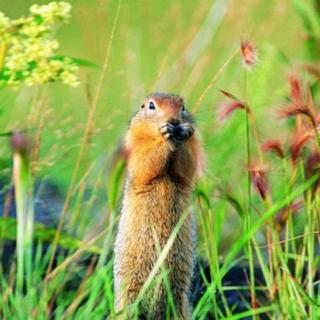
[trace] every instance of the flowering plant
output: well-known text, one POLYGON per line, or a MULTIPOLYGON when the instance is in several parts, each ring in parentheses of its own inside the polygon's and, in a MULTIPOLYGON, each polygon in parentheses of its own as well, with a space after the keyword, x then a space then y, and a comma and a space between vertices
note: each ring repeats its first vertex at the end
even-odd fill
POLYGON ((39 5, 35 4, 30 7, 28 15, 12 20, 0 11, 0 88, 6 85, 12 87, 18 87, 24 84, 28 86, 39 84, 44 84, 50 82, 61 81, 65 84, 75 87, 79 82, 76 75, 78 68, 78 64, 76 60, 71 58, 57 55, 54 53, 59 46, 59 42, 51 36, 58 24, 69 22, 70 16, 71 4, 64 2, 52 2, 46 5, 39 5))

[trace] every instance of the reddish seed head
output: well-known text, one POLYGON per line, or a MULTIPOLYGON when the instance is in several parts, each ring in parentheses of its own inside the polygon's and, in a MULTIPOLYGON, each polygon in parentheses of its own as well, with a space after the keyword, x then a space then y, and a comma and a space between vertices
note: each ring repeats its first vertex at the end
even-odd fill
POLYGON ((274 152, 277 156, 278 154, 279 158, 283 159, 285 155, 284 154, 284 150, 282 145, 280 141, 278 140, 267 140, 269 141, 265 141, 262 145, 262 151, 267 152, 274 152))
POLYGON ((301 104, 302 100, 303 100, 302 87, 300 80, 296 74, 292 74, 289 79, 290 85, 290 95, 293 103, 298 105, 301 104))
MULTIPOLYGON (((320 171, 320 154, 318 151, 314 151, 316 152, 311 153, 308 158, 306 162, 305 168, 306 174, 306 178, 308 179, 317 174, 319 175, 320 171)), ((319 190, 320 184, 320 179, 316 179, 318 180, 315 182, 313 190, 315 191, 319 190)))
POLYGON ((229 92, 226 91, 222 89, 219 89, 220 92, 225 96, 235 101, 240 101, 240 99, 239 99, 234 95, 229 92))
POLYGON ((235 110, 241 109, 245 109, 245 106, 243 102, 239 101, 230 101, 232 102, 227 102, 223 104, 218 112, 218 119, 222 121, 229 117, 235 110))
POLYGON ((294 105, 289 105, 288 107, 281 109, 278 113, 279 117, 282 118, 286 118, 293 117, 299 115, 304 115, 310 117, 312 116, 308 107, 306 106, 308 105, 298 105, 292 104, 294 105))
POLYGON ((296 201, 289 205, 282 208, 275 218, 275 222, 281 227, 281 226, 285 225, 289 215, 290 214, 294 215, 298 213, 302 206, 302 204, 300 201, 296 201))
POLYGON ((248 69, 251 69, 253 66, 257 61, 257 57, 255 48, 252 42, 246 40, 241 42, 241 50, 243 66, 248 69))
POLYGON ((263 200, 265 200, 269 192, 269 185, 267 177, 267 172, 265 167, 260 165, 253 165, 249 167, 249 171, 251 176, 251 180, 253 185, 263 200))
POLYGON ((297 132, 293 137, 293 139, 290 149, 292 164, 295 164, 299 156, 302 149, 312 135, 310 131, 304 131, 302 132, 297 132))
POLYGON ((307 160, 306 167, 306 173, 307 177, 310 177, 318 171, 319 171, 320 167, 320 153, 316 151, 310 154, 307 160))
MULTIPOLYGON (((290 77, 290 94, 292 103, 288 106, 279 111, 279 116, 284 118, 305 115, 311 123, 313 125, 317 123, 317 117, 315 108, 312 96, 310 89, 306 91, 307 97, 305 97, 302 86, 300 80, 296 74, 292 74, 290 77)), ((302 131, 303 120, 299 119, 298 118, 297 125, 298 130, 302 131)))
POLYGON ((19 153, 23 155, 27 155, 31 152, 32 146, 32 142, 29 136, 28 136, 24 133, 20 132, 16 131, 18 132, 14 132, 11 137, 11 145, 13 152, 15 152, 19 153))
POLYGON ((308 99, 305 99, 302 86, 300 80, 296 74, 292 74, 289 79, 290 83, 290 95, 292 103, 278 112, 279 116, 283 118, 292 117, 302 115, 307 116, 314 124, 315 120, 315 112, 312 97, 310 92, 308 90, 308 99))
POLYGON ((320 68, 314 65, 310 64, 307 64, 303 65, 303 67, 306 71, 312 75, 317 79, 320 80, 320 68))

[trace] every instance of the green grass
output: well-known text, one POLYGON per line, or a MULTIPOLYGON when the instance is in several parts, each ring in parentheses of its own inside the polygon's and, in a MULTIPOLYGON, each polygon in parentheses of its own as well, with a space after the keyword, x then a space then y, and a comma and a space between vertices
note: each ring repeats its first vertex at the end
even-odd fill
MULTIPOLYGON (((308 118, 300 115, 289 119, 278 119, 278 111, 289 105, 292 98, 288 77, 294 70, 303 84, 304 98, 310 105, 319 103, 319 80, 301 67, 307 63, 319 69, 320 15, 313 1, 224 1, 151 1, 79 0, 70 2, 73 6, 71 23, 57 30, 57 37, 61 42, 59 54, 87 60, 98 67, 80 67, 81 86, 75 89, 56 84, 18 90, 1 89, 0 118, 1 132, 29 128, 38 142, 39 156, 34 165, 35 181, 43 179, 56 183, 66 197, 58 231, 34 224, 34 239, 38 243, 34 268, 27 268, 26 287, 21 289, 21 274, 17 279, 17 261, 12 262, 10 274, 5 276, 0 269, 0 319, 46 319, 54 309, 53 319, 100 319, 116 317, 113 307, 112 250, 120 210, 125 171, 123 159, 119 147, 131 115, 138 108, 143 97, 153 90, 168 91, 183 95, 189 110, 196 108, 195 117, 206 155, 206 168, 198 183, 190 206, 195 210, 198 228, 197 254, 209 263, 213 278, 193 312, 193 319, 204 319, 211 312, 216 318, 239 319, 247 317, 258 319, 262 313, 271 319, 318 319, 320 302, 319 285, 314 276, 319 267, 319 197, 314 188, 317 179, 319 159, 310 173, 307 169, 308 158, 318 153, 317 136, 308 118), (265 286, 254 285, 253 273, 248 274, 248 285, 237 290, 251 289, 251 300, 245 313, 240 314, 225 305, 226 315, 217 304, 217 294, 227 295, 229 288, 221 283, 225 275, 235 263, 261 268, 265 282, 265 286), (253 39, 258 53, 258 63, 244 77, 240 53, 234 54, 243 38, 253 39), (302 116, 313 137, 306 143, 295 164, 291 162, 290 145, 296 141, 295 132, 302 116), (222 103, 232 101, 217 90, 223 89, 244 102, 250 112, 237 110, 222 123, 217 115, 222 103), (268 183, 267 197, 262 198, 247 171, 248 164, 266 168, 268 183), (279 139, 286 144, 285 158, 280 159, 274 154, 261 154, 261 141, 279 139), (279 223, 281 209, 295 202, 300 202, 298 213, 291 212, 279 223), (261 290, 269 297, 263 304, 255 300, 261 290), (67 249, 65 253, 58 251, 57 262, 52 259, 57 246, 67 249), (50 246, 44 257, 41 253, 41 246, 50 246), (71 285, 81 276, 80 286, 71 285), (14 289, 18 280, 20 289, 14 289)), ((0 176, 7 180, 12 174, 12 156, 7 137, 0 137, 0 176)), ((166 278, 166 271, 161 263, 179 229, 178 224, 142 291, 166 278)), ((18 0, 11 2, 0 0, 0 10, 15 18, 25 13, 34 1, 18 0)), ((0 239, 14 239, 17 229, 12 219, 0 219, 0 239)), ((175 308, 169 292, 168 308, 174 315, 175 308)))

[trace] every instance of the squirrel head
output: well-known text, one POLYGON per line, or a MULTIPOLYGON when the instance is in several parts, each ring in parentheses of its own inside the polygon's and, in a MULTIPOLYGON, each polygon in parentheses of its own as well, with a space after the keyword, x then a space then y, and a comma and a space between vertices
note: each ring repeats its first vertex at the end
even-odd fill
POLYGON ((161 121, 170 122, 173 124, 178 124, 184 120, 189 119, 189 115, 185 109, 183 98, 177 95, 172 94, 160 93, 152 93, 145 98, 137 114, 140 117, 144 117, 161 121))

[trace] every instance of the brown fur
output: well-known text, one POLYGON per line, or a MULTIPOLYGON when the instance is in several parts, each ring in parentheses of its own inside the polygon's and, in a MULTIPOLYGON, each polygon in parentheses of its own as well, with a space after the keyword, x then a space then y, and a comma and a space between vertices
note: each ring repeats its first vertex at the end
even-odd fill
MULTIPOLYGON (((122 213, 115 245, 115 264, 114 268, 116 303, 116 310, 120 310, 126 306, 134 303, 158 256, 155 241, 155 232, 162 249, 165 245, 181 216, 187 208, 200 160, 201 148, 196 134, 192 134, 186 141, 176 143, 161 134, 159 126, 172 120, 179 120, 181 124, 191 122, 189 117, 183 109, 183 99, 175 95, 153 94, 146 98, 145 104, 149 103, 150 99, 156 103, 157 109, 153 114, 148 114, 147 105, 138 112, 132 120, 125 141, 129 156, 128 161, 128 177, 124 197, 122 213)), ((188 292, 193 265, 193 231, 194 227, 193 214, 189 213, 165 260, 165 266, 169 271, 168 278, 177 312, 180 319, 190 319, 190 309, 188 299, 188 292)), ((166 292, 163 282, 156 290, 154 286, 151 293, 147 293, 141 304, 142 312, 152 319, 165 319, 166 309, 166 292), (153 306, 151 303, 154 293, 156 297, 153 306)))

